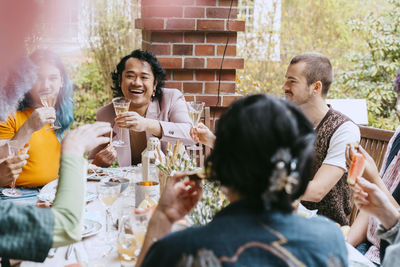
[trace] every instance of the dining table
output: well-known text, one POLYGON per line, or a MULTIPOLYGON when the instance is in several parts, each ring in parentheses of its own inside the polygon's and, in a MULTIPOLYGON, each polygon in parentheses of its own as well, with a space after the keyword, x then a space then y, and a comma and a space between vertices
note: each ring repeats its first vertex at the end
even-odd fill
MULTIPOLYGON (((68 246, 53 248, 49 251, 49 256, 42 263, 27 261, 21 262, 20 267, 30 267, 39 266, 43 267, 66 266, 78 263, 82 266, 105 267, 122 266, 118 254, 116 240, 118 233, 116 222, 122 216, 129 211, 133 211, 135 203, 135 196, 134 183, 141 180, 140 170, 136 167, 125 167, 123 168, 107 168, 107 177, 117 177, 128 178, 130 182, 126 190, 123 191, 118 198, 112 205, 111 210, 113 220, 113 224, 111 228, 111 235, 115 237, 115 244, 108 245, 104 244, 106 216, 106 211, 104 205, 97 197, 88 201, 85 207, 85 212, 83 221, 96 222, 101 225, 100 229, 83 238, 81 241, 68 246)), ((98 180, 92 175, 88 175, 88 179, 86 188, 87 196, 97 194, 96 186, 104 176, 99 176, 98 180)))
MULTIPOLYGON (((105 228, 106 212, 105 208, 101 201, 97 198, 91 198, 85 208, 84 222, 93 222, 96 227, 93 232, 86 236, 82 240, 71 245, 51 249, 47 258, 42 263, 26 261, 20 263, 21 267, 36 267, 73 266, 104 267, 122 266, 118 253, 116 240, 118 233, 115 221, 135 209, 135 191, 134 186, 135 182, 141 181, 141 175, 140 168, 136 167, 125 167, 123 168, 108 168, 109 177, 114 176, 128 178, 130 182, 127 188, 113 204, 111 209, 113 221, 113 225, 111 228, 111 235, 115 237, 115 241, 111 245, 104 244, 104 238, 106 234, 105 228), (73 265, 78 263, 81 265, 73 265)), ((349 266, 358 267, 372 267, 376 266, 350 244, 346 243, 348 254, 349 266)), ((88 177, 87 187, 87 196, 96 194, 96 187, 99 182, 88 177)))

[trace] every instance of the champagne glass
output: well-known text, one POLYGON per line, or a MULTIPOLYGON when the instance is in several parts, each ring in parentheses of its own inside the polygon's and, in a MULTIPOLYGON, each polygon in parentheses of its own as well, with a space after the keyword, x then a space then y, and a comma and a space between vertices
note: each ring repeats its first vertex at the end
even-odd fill
MULTIPOLYGON (((191 101, 193 102, 187 102, 187 106, 190 119, 192 120, 194 128, 195 126, 196 128, 200 120, 201 114, 203 111, 205 104, 204 102, 197 102, 191 101)), ((192 160, 196 163, 195 154, 196 156, 196 151, 203 149, 199 146, 196 145, 190 146, 187 148, 190 152, 192 160)))
MULTIPOLYGON (((30 145, 25 143, 24 147, 21 148, 18 141, 14 140, 12 140, 8 142, 9 151, 9 155, 12 156, 17 156, 25 154, 28 152, 30 145)), ((17 197, 22 196, 22 192, 19 190, 15 188, 15 184, 18 177, 16 177, 11 184, 11 188, 4 189, 2 190, 2 194, 9 197, 17 197)))
MULTIPOLYGON (((47 92, 45 93, 41 93, 39 96, 43 107, 55 107, 57 100, 57 94, 51 93, 47 93, 47 92)), ((59 126, 54 125, 54 121, 48 129, 47 127, 47 130, 50 129, 56 130, 62 128, 59 126)))
POLYGON ((97 187, 98 198, 99 198, 105 207, 106 211, 106 240, 111 242, 110 237, 110 227, 112 224, 112 219, 110 209, 113 203, 116 201, 119 196, 121 189, 121 184, 117 183, 107 183, 101 182, 97 187))
MULTIPOLYGON (((118 116, 118 115, 128 111, 129 110, 130 100, 127 99, 123 97, 116 97, 118 98, 114 98, 112 101, 116 115, 118 116)), ((113 141, 112 144, 116 147, 121 147, 127 144, 122 140, 122 128, 119 128, 119 139, 113 141)))

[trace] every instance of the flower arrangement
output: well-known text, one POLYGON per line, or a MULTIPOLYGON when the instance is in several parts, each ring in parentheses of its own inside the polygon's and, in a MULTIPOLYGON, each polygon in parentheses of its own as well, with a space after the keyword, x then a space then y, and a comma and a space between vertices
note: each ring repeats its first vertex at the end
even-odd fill
MULTIPOLYGON (((172 177, 175 172, 191 172, 200 170, 196 166, 195 161, 189 157, 183 146, 182 142, 177 141, 174 147, 169 143, 167 145, 166 157, 162 158, 158 147, 157 149, 158 155, 156 160, 159 171, 160 193, 162 193, 169 178, 172 177)), ((228 202, 224 195, 221 191, 219 186, 214 183, 209 181, 206 179, 202 179, 203 189, 203 193, 202 198, 188 216, 188 220, 190 224, 203 225, 211 221, 215 214, 224 207, 227 206, 228 202)))
POLYGON ((193 171, 197 169, 194 160, 190 158, 184 148, 182 142, 177 141, 174 147, 169 143, 167 145, 167 149, 165 157, 161 157, 161 152, 157 146, 157 155, 156 162, 158 162, 157 166, 159 170, 160 193, 162 194, 166 184, 169 177, 172 177, 175 172, 189 172, 193 171))

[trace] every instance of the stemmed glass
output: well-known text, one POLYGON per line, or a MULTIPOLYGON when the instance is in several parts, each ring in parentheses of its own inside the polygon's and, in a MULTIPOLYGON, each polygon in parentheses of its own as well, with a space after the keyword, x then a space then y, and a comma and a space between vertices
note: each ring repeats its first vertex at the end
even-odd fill
MULTIPOLYGON (((25 154, 28 152, 30 145, 25 143, 24 147, 21 148, 18 141, 14 140, 12 140, 8 142, 9 151, 9 155, 12 156, 17 156, 25 154)), ((11 184, 11 188, 4 189, 2 190, 2 194, 9 197, 17 197, 22 196, 22 192, 19 190, 15 188, 15 184, 18 177, 16 177, 11 184)))
POLYGON ((101 201, 105 207, 106 211, 106 240, 109 241, 110 237, 110 225, 112 225, 112 219, 111 215, 110 208, 115 201, 116 201, 119 196, 121 189, 121 184, 119 183, 105 183, 101 182, 103 183, 98 184, 97 189, 98 197, 101 201))
MULTIPOLYGON (((118 116, 118 115, 128 111, 129 110, 130 100, 127 99, 123 97, 116 97, 118 98, 114 98, 112 101, 116 115, 118 116)), ((113 141, 112 144, 116 147, 121 147, 127 144, 122 140, 122 128, 119 128, 119 139, 113 141)))
MULTIPOLYGON (((195 126, 196 128, 200 120, 201 114, 203 111, 205 104, 204 102, 198 102, 190 101, 192 102, 187 102, 187 106, 190 119, 192 120, 194 128, 195 126)), ((189 146, 187 149, 190 151, 192 151, 191 154, 192 159, 196 162, 195 160, 195 156, 196 152, 197 151, 201 149, 201 147, 196 145, 192 145, 194 146, 189 146)))
MULTIPOLYGON (((57 94, 45 92, 42 93, 41 92, 39 96, 43 107, 55 107, 57 100, 57 94)), ((52 122, 50 127, 45 130, 51 129, 56 130, 62 128, 59 126, 54 125, 54 122, 52 122)))

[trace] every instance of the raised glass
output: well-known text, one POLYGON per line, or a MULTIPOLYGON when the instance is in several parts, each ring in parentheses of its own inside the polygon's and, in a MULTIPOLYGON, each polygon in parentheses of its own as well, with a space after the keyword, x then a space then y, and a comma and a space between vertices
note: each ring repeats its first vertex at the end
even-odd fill
MULTIPOLYGON (((27 153, 31 145, 27 144, 25 144, 22 148, 19 143, 19 142, 15 140, 12 140, 8 142, 9 152, 9 156, 17 156, 22 155, 27 153)), ((15 188, 16 180, 18 177, 17 175, 11 184, 11 188, 7 188, 2 190, 2 194, 9 197, 17 197, 22 196, 22 192, 19 190, 15 188)))
MULTIPOLYGON (((190 118, 192 121, 194 127, 198 127, 197 126, 200 120, 205 104, 204 102, 195 102, 191 101, 193 102, 187 102, 188 113, 190 118)), ((196 156, 198 151, 202 149, 202 146, 193 145, 188 147, 187 148, 192 159, 196 164, 197 166, 197 161, 196 156)))
MULTIPOLYGON (((57 94, 51 93, 46 92, 46 93, 43 92, 42 94, 41 92, 39 96, 43 107, 55 107, 57 100, 57 94)), ((62 128, 59 126, 54 125, 52 122, 49 128, 47 128, 47 130, 50 129, 56 130, 62 128)))
MULTIPOLYGON (((118 98, 114 98, 112 101, 116 115, 118 116, 118 115, 129 111, 130 100, 127 99, 123 97, 116 97, 118 98)), ((112 143, 115 147, 121 147, 127 145, 122 139, 122 128, 119 128, 119 139, 115 140, 115 138, 112 143)))

